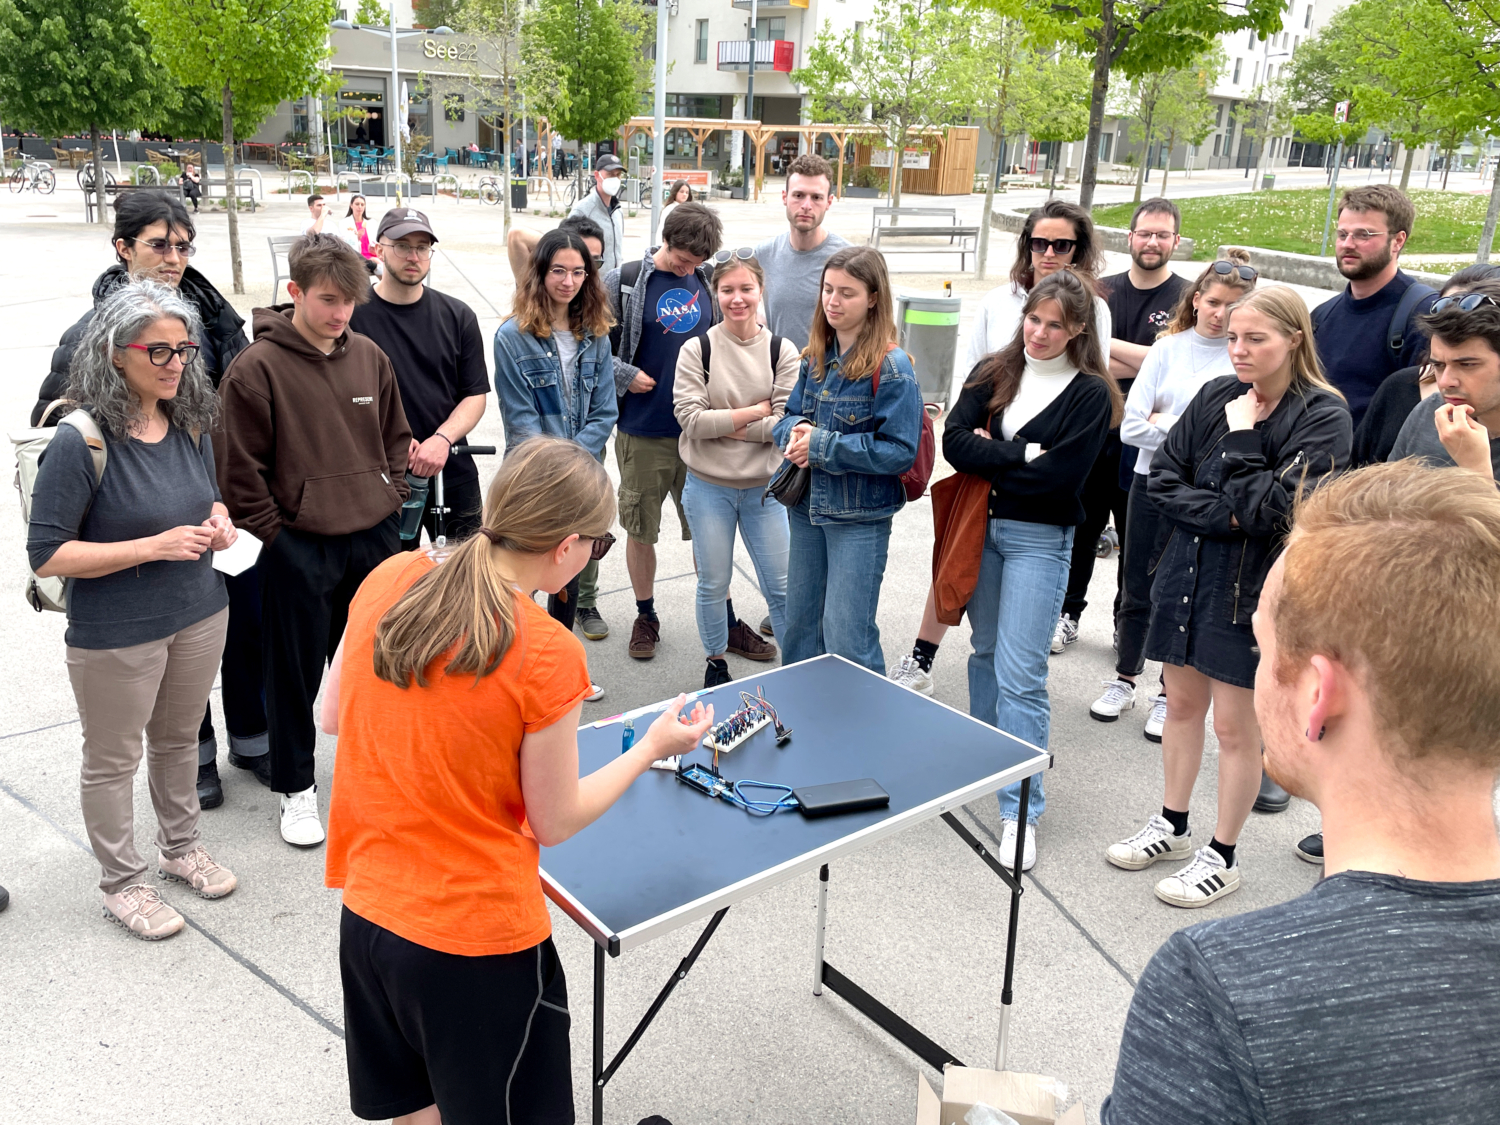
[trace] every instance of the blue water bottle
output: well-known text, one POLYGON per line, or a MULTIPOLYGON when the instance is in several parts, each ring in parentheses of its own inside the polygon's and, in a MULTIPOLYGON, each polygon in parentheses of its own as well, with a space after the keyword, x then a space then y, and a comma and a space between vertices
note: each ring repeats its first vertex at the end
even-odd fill
POLYGON ((623 721, 622 744, 621 754, 628 752, 632 748, 635 734, 632 719, 627 717, 623 721))

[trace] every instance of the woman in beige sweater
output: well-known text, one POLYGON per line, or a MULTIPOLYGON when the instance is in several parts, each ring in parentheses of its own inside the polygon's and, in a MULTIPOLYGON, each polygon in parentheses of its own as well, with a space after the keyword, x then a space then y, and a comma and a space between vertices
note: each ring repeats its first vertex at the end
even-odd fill
POLYGON ((707 660, 705 688, 732 680, 725 658, 731 623, 726 601, 730 585, 736 529, 749 550, 777 638, 783 635, 789 541, 787 511, 780 503, 761 503, 764 488, 783 459, 773 442, 772 427, 781 414, 800 370, 800 356, 791 341, 776 339, 758 320, 765 276, 750 247, 717 253, 711 282, 724 319, 702 338, 691 340, 680 350, 674 385, 674 412, 682 429, 679 451, 688 471, 682 500, 693 539, 698 574, 696 617, 707 660), (707 374, 703 358, 705 342, 709 357, 707 374))

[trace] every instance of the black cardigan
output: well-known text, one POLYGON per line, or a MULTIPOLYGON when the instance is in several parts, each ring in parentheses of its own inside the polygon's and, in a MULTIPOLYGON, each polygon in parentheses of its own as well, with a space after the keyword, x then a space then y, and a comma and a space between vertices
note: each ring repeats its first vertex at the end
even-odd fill
POLYGON ((1354 434, 1353 465, 1357 467, 1386 461, 1407 418, 1420 401, 1419 383, 1422 367, 1412 366, 1395 371, 1385 378, 1376 390, 1354 434))
POLYGON ((1000 415, 990 419, 988 404, 992 392, 990 385, 966 386, 949 415, 943 435, 943 456, 953 467, 991 481, 988 517, 1059 526, 1076 526, 1084 522, 1083 487, 1105 443, 1112 422, 1109 388, 1102 378, 1080 373, 1047 407, 1021 427, 1012 440, 1003 440, 1000 415), (1037 443, 1045 452, 1029 463, 1024 458, 1028 443, 1037 443), (993 437, 985 440, 971 431, 987 425, 993 437))

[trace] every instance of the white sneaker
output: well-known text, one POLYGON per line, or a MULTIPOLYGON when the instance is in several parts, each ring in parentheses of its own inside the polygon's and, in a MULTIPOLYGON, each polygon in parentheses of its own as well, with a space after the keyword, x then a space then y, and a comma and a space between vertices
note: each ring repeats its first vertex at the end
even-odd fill
MULTIPOLYGON (((1007 820, 1002 822, 1002 834, 999 859, 1005 868, 1014 871, 1016 845, 1019 834, 1017 822, 1007 820)), ((1027 823, 1022 854, 1022 871, 1029 871, 1036 862, 1035 826, 1027 823)))
POLYGON ((584 698, 584 702, 596 702, 603 698, 605 693, 603 688, 599 685, 591 683, 589 693, 584 698))
POLYGON ((1102 695, 1091 705, 1089 713, 1092 718, 1102 722, 1115 722, 1124 710, 1133 709, 1136 701, 1136 686, 1130 682, 1119 678, 1102 681, 1106 686, 1102 695))
POLYGON ((1128 839, 1110 846, 1106 852, 1106 860, 1113 865, 1126 870, 1139 870, 1165 859, 1187 860, 1193 853, 1190 830, 1181 836, 1174 835, 1171 823, 1159 815, 1153 815, 1143 829, 1128 839))
POLYGON ((923 669, 912 654, 908 653, 902 657, 896 668, 888 673, 888 678, 899 686, 905 687, 928 696, 933 696, 934 686, 931 674, 923 669))
POLYGON ((1162 742, 1162 736, 1167 710, 1167 699, 1163 693, 1158 693, 1153 700, 1151 710, 1144 728, 1144 737, 1148 740, 1158 744, 1162 742))
POLYGON ((1076 642, 1078 637, 1078 623, 1068 614, 1064 613, 1060 617, 1054 631, 1050 650, 1052 654, 1058 654, 1063 652, 1065 647, 1076 642))
POLYGON ((325 834, 319 818, 316 789, 312 787, 301 792, 282 796, 280 803, 280 830, 284 841, 298 847, 312 847, 324 842, 325 834))
POLYGON ((1157 883, 1155 893, 1158 898, 1171 905, 1186 908, 1200 908, 1240 889, 1240 873, 1237 862, 1234 867, 1227 867, 1222 857, 1213 848, 1205 846, 1197 850, 1188 866, 1157 883))

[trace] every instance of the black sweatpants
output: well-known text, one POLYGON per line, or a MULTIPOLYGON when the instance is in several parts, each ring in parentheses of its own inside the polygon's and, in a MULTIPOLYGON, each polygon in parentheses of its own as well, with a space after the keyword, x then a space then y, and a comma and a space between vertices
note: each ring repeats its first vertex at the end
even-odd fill
POLYGON ((575 626, 581 576, 576 577, 558 594, 549 595, 547 601, 547 613, 571 632, 575 626))
POLYGON ((1118 611, 1124 572, 1124 535, 1128 494, 1119 484, 1120 463, 1122 447, 1118 429, 1110 430, 1105 444, 1084 486, 1085 521, 1075 532, 1069 577, 1062 612, 1079 621, 1087 604, 1087 595, 1095 564, 1097 543, 1112 514, 1121 543, 1117 566, 1117 589, 1113 610, 1118 611))
MULTIPOLYGON (((229 600, 229 614, 225 645, 221 665, 221 694, 227 732, 230 737, 241 739, 257 737, 267 731, 263 684, 261 601, 258 570, 258 565, 236 575, 225 575, 224 581, 229 600)), ((215 738, 211 706, 206 710, 199 734, 200 743, 215 738)))
POLYGON ((1123 545, 1125 566, 1120 608, 1116 617, 1118 631, 1117 674, 1132 677, 1140 675, 1145 667, 1145 648, 1152 610, 1151 592, 1154 565, 1159 556, 1168 527, 1148 492, 1146 474, 1133 474, 1123 545))
POLYGON ((399 551, 399 516, 394 513, 375 527, 346 535, 326 536, 299 532, 284 526, 263 552, 257 567, 261 579, 264 674, 273 791, 285 794, 304 791, 314 784, 315 731, 313 709, 325 666, 330 663, 345 629, 351 599, 365 577, 379 564, 399 551))
MULTIPOLYGON (((477 477, 454 485, 445 482, 445 504, 450 510, 445 520, 445 534, 450 545, 475 534, 482 523, 483 494, 477 477)), ((430 540, 435 542, 437 535, 435 508, 436 487, 429 487, 422 523, 430 540)), ((400 541, 401 549, 408 551, 416 550, 423 544, 420 532, 413 539, 400 541)))

